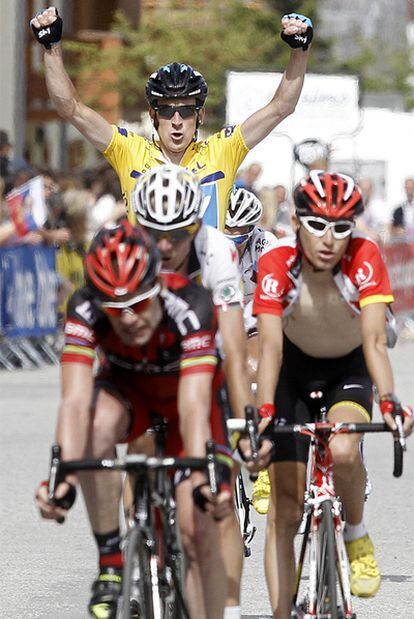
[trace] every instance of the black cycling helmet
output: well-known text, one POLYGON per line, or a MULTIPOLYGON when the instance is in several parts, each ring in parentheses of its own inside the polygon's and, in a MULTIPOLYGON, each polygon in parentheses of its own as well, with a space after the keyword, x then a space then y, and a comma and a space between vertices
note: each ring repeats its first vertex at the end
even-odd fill
POLYGON ((145 93, 149 104, 152 108, 156 108, 159 99, 171 98, 194 97, 198 106, 203 107, 208 91, 207 84, 202 74, 195 70, 190 66, 183 63, 173 62, 160 68, 150 76, 146 86, 145 93))

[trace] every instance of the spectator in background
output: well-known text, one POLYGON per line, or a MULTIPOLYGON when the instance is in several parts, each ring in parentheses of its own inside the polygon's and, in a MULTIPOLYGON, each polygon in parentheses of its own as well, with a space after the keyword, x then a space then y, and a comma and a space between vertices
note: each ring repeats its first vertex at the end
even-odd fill
POLYGON ((6 131, 0 129, 0 175, 4 180, 6 193, 8 193, 12 188, 20 185, 27 181, 33 175, 30 170, 29 166, 23 158, 14 156, 13 153, 13 149, 6 131))
POLYGON ((61 192, 57 183, 57 179, 54 173, 49 170, 41 171, 44 182, 44 196, 47 209, 47 218, 43 228, 39 230, 44 244, 57 246, 71 241, 71 234, 68 228, 64 211, 64 206, 61 192))
POLYGON ((393 210, 390 232, 392 237, 403 237, 405 240, 414 241, 414 175, 405 179, 404 184, 404 188, 407 199, 393 210))
POLYGON ((387 204, 375 196, 375 187, 373 181, 368 178, 361 178, 358 183, 362 194, 364 205, 364 211, 362 215, 356 219, 356 227, 369 236, 374 240, 383 242, 387 240, 390 221, 390 210, 387 204))
POLYGON ((274 187, 275 206, 274 215, 271 226, 271 230, 278 238, 293 235, 294 231, 292 225, 292 211, 291 206, 288 200, 288 193, 286 187, 283 185, 278 185, 274 187))
POLYGON ((6 183, 11 178, 12 174, 12 164, 10 156, 11 152, 11 145, 9 141, 8 136, 6 132, 0 129, 0 176, 4 179, 6 183))
POLYGON ((102 168, 88 171, 84 178, 84 185, 89 193, 91 200, 89 218, 89 226, 92 237, 101 226, 120 217, 125 216, 125 205, 123 201, 118 177, 113 169, 108 166, 102 168))
POLYGON ((262 166, 258 163, 251 163, 248 167, 241 170, 238 175, 235 181, 235 186, 238 188, 243 188, 250 192, 255 193, 253 194, 258 195, 257 188, 255 188, 255 184, 261 175, 263 170, 262 166))

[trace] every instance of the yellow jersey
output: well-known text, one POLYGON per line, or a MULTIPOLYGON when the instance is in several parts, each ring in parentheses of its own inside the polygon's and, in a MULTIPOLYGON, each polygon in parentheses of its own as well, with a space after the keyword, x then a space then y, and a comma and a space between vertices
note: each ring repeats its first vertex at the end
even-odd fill
MULTIPOLYGON (((224 229, 229 197, 239 167, 249 150, 246 145, 239 125, 224 128, 203 141, 193 142, 189 145, 180 163, 184 167, 196 174, 200 181, 204 196, 202 211, 203 223, 207 224, 219 229, 224 229)), ((163 154, 158 141, 152 141, 137 135, 132 131, 113 125, 113 136, 110 143, 103 154, 119 176, 121 187, 127 210, 128 218, 134 222, 135 216, 131 208, 130 195, 139 177, 149 170, 167 162, 163 154)))

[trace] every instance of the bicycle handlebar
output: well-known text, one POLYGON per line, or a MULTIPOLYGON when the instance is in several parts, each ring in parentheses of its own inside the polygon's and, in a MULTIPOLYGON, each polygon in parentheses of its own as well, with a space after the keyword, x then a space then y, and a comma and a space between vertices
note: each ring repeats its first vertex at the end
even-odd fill
MULTIPOLYGON (((385 423, 347 423, 313 422, 315 423, 286 425, 275 425, 272 430, 272 434, 306 434, 311 433, 315 435, 326 435, 345 433, 366 433, 393 432, 389 426, 385 423)), ((393 473, 394 477, 401 477, 403 469, 403 452, 406 448, 405 443, 405 439, 402 427, 401 416, 397 415, 395 419, 398 429, 396 434, 394 431, 394 460, 393 473), (401 440, 401 434, 404 438, 404 441, 401 440)), ((247 430, 248 426, 248 422, 242 419, 231 418, 227 420, 227 427, 230 432, 242 432, 247 430)))
POLYGON ((127 455, 121 458, 107 459, 95 459, 89 458, 65 461, 61 461, 61 449, 59 445, 52 445, 52 451, 49 482, 48 499, 54 502, 57 485, 64 479, 66 474, 81 471, 116 470, 120 471, 135 472, 147 470, 173 469, 180 470, 190 469, 194 471, 207 469, 211 491, 213 495, 218 495, 218 488, 215 453, 216 449, 214 441, 209 440, 206 444, 207 456, 202 458, 190 457, 183 458, 169 457, 157 457, 138 454, 127 455))

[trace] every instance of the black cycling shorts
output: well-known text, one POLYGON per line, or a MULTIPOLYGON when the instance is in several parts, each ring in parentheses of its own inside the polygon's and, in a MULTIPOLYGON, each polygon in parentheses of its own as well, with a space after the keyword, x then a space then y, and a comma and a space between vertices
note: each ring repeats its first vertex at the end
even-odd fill
MULTIPOLYGON (((359 410, 367 422, 371 421, 373 395, 372 382, 369 376, 361 346, 341 358, 315 358, 306 354, 284 336, 283 358, 280 376, 275 396, 276 418, 275 423, 288 424, 312 422, 318 416, 322 400, 312 398, 310 393, 323 392, 323 402, 328 412, 337 406, 347 403, 359 410)), ((275 446, 273 461, 299 461, 306 462, 308 456, 309 438, 299 435, 274 435, 275 446)))

